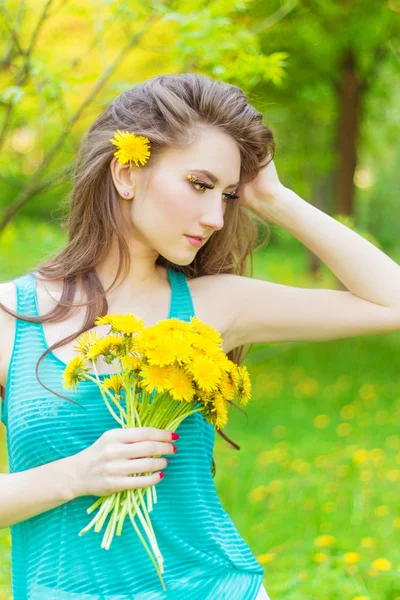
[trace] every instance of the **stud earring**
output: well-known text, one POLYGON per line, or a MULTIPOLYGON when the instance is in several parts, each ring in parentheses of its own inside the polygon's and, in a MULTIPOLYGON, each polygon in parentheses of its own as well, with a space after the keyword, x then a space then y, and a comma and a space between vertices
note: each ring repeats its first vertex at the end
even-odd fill
POLYGON ((124 196, 129 196, 130 195, 129 191, 125 191, 124 194, 124 196))

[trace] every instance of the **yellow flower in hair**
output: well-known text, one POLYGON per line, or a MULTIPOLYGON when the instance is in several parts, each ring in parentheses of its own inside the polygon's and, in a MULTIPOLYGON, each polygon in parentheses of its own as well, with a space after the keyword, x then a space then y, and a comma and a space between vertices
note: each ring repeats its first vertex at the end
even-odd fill
POLYGON ((128 132, 124 132, 118 129, 114 134, 114 138, 108 140, 119 149, 114 154, 118 159, 118 161, 122 164, 134 162, 137 166, 144 165, 150 156, 149 146, 151 141, 147 137, 128 132))

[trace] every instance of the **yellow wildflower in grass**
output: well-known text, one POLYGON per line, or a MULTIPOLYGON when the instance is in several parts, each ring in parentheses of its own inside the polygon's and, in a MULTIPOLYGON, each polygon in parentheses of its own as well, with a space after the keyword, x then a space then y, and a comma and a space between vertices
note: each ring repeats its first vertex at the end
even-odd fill
POLYGON ((318 415, 314 418, 313 423, 314 427, 319 429, 323 429, 327 428, 330 422, 330 418, 329 415, 323 414, 319 415, 318 415))
POLYGON ((334 536, 328 535, 324 535, 317 537, 314 544, 317 548, 329 547, 333 546, 336 542, 336 538, 334 536))
POLYGON ((207 392, 216 390, 221 377, 221 371, 215 363, 206 356, 199 356, 192 361, 186 368, 186 370, 193 378, 200 389, 207 392))
POLYGON ((189 402, 193 399, 195 391, 192 384, 192 380, 188 374, 182 369, 177 367, 172 367, 170 375, 168 379, 169 389, 170 394, 175 400, 189 402))
POLYGON ((393 527, 396 528, 400 528, 400 517, 395 517, 393 520, 393 527))
POLYGON ((329 558, 329 556, 325 554, 320 552, 321 553, 316 553, 313 558, 313 561, 319 564, 324 562, 328 560, 329 558))
POLYGON ((150 156, 150 141, 147 137, 126 131, 117 130, 114 134, 114 138, 108 139, 113 145, 117 146, 118 150, 114 154, 121 164, 130 163, 134 162, 137 167, 142 166, 146 163, 150 156))
POLYGON ((82 354, 85 355, 94 343, 96 343, 99 339, 97 333, 93 331, 87 331, 80 335, 77 339, 74 348, 76 350, 82 354))
POLYGON ((82 381, 86 379, 85 375, 89 371, 86 366, 86 362, 84 358, 80 356, 76 356, 70 361, 64 371, 63 375, 64 389, 76 389, 78 382, 82 381))
POLYGON ((359 562, 361 557, 359 556, 361 555, 356 552, 348 552, 344 554, 342 558, 344 563, 348 565, 353 565, 359 562))
POLYGON ((248 499, 249 499, 251 503, 256 503, 262 501, 266 496, 270 494, 270 489, 269 487, 265 485, 261 485, 254 488, 248 493, 248 499))
POLYGON ((262 554, 256 557, 257 561, 262 565, 267 564, 274 560, 276 556, 276 554, 274 553, 264 553, 266 554, 262 554))
POLYGON ((152 393, 155 388, 161 392, 168 390, 170 387, 170 378, 173 373, 173 370, 171 366, 147 365, 143 365, 139 375, 144 378, 139 382, 139 386, 146 390, 148 393, 152 393))
POLYGON ((351 599, 354 600, 370 600, 370 597, 359 595, 353 598, 351 599))
POLYGON ((374 511, 375 515, 378 516, 385 516, 388 514, 389 510, 388 506, 386 505, 380 505, 382 506, 377 506, 374 511))
POLYGON ((373 538, 369 536, 365 536, 367 537, 362 538, 360 544, 362 547, 366 548, 370 548, 375 547, 376 543, 376 540, 373 538))
POLYGON ((386 571, 391 569, 392 565, 392 564, 388 559, 384 558, 378 558, 371 563, 371 567, 373 570, 380 571, 386 571))

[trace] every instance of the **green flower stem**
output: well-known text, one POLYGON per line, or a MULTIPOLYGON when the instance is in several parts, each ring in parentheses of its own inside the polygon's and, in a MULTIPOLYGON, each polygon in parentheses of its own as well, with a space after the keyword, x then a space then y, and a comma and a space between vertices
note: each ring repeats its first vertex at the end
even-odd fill
POLYGON ((117 500, 118 493, 115 493, 110 496, 112 500, 109 506, 109 509, 103 512, 100 518, 98 519, 94 529, 95 532, 100 532, 108 515, 112 510, 117 500))
POLYGON ((132 524, 138 536, 145 548, 156 570, 161 582, 164 591, 166 591, 166 587, 162 577, 161 578, 161 573, 164 573, 164 568, 162 563, 161 565, 161 569, 159 568, 150 551, 143 537, 140 532, 132 515, 132 503, 130 494, 128 493, 127 497, 128 505, 128 513, 132 524))
MULTIPOLYGON (((111 496, 101 498, 101 507, 95 516, 89 524, 83 529, 79 532, 79 536, 83 535, 87 531, 94 525, 99 521, 105 511, 106 517, 113 503, 113 495, 109 495, 111 496)), ((94 509, 94 505, 98 505, 99 501, 98 499, 86 512, 90 512, 94 509)))
POLYGON ((123 492, 118 492, 116 495, 116 500, 112 515, 110 519, 104 535, 103 540, 101 546, 102 547, 108 550, 110 547, 113 538, 118 516, 118 512, 120 504, 121 494, 123 492))
POLYGON ((120 514, 118 518, 118 523, 116 531, 116 535, 119 536, 121 535, 124 521, 127 514, 128 514, 129 508, 127 495, 127 491, 126 490, 123 492, 124 498, 122 501, 122 505, 120 514))
POLYGON ((107 407, 112 415, 118 423, 122 426, 123 426, 123 422, 116 414, 113 410, 106 397, 106 395, 104 391, 104 387, 99 378, 98 375, 95 365, 94 361, 92 361, 94 371, 96 376, 95 379, 92 375, 86 374, 86 378, 95 382, 98 386, 102 395, 103 399, 105 402, 107 407))
POLYGON ((131 500, 134 505, 139 518, 149 540, 153 550, 158 560, 163 561, 151 523, 145 506, 142 497, 142 491, 140 488, 135 490, 128 490, 128 496, 131 500), (135 497, 139 496, 146 517, 144 517, 135 497))

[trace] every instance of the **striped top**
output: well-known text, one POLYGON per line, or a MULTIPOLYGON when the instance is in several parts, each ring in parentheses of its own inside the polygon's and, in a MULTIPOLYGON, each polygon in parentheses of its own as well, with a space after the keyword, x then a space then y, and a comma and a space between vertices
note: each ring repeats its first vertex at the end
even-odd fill
MULTIPOLYGON (((160 600, 166 598, 176 600, 256 600, 265 573, 222 505, 217 494, 211 470, 214 442, 214 427, 198 412, 183 420, 178 429, 180 437, 178 454, 168 456, 169 462, 164 479, 156 485, 158 500, 151 513, 151 520, 164 561, 163 577, 167 590, 163 589, 155 568, 128 518, 125 520, 121 536, 115 536, 108 551, 100 547, 104 529, 99 534, 92 529, 81 536, 77 534, 93 518, 85 512, 98 497, 86 495, 11 526, 12 554, 12 591, 14 600, 160 600)), ((42 324, 17 321, 14 347, 8 373, 7 388, 1 420, 7 428, 9 472, 20 472, 76 454, 91 445, 107 430, 118 426, 107 408, 95 383, 90 381, 81 382, 76 391, 68 395, 82 406, 58 397, 44 389, 36 379, 35 368, 38 358, 48 348, 42 324)), ((185 274, 168 269, 171 291, 170 318, 175 317, 187 321, 194 315, 193 303, 185 274)), ((35 274, 30 273, 14 280, 17 292, 17 312, 26 315, 38 315, 35 274)), ((43 383, 63 395, 62 372, 67 364, 50 352, 41 363, 39 373, 43 383)))

